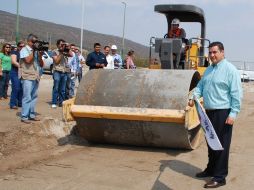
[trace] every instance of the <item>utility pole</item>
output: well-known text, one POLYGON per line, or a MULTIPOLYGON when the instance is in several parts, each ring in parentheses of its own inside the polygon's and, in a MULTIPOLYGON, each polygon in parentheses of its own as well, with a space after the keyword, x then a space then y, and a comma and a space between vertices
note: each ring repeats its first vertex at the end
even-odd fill
POLYGON ((123 28, 122 43, 122 48, 121 55, 123 59, 124 53, 124 47, 125 33, 125 24, 126 10, 126 3, 125 2, 121 2, 124 4, 124 15, 123 24, 123 28))
POLYGON ((149 50, 149 67, 152 63, 152 47, 154 47, 155 43, 154 44, 155 37, 151 37, 150 39, 149 50))
POLYGON ((49 39, 49 48, 52 49, 52 43, 51 42, 52 38, 52 34, 50 32, 49 39))
POLYGON ((81 22, 81 32, 80 47, 81 54, 82 56, 83 42, 83 34, 84 30, 83 32, 84 28, 84 1, 86 0, 81 0, 82 2, 82 12, 81 19, 82 17, 81 22))
POLYGON ((17 0, 17 4, 16 17, 16 45, 18 43, 19 39, 19 0, 17 0))

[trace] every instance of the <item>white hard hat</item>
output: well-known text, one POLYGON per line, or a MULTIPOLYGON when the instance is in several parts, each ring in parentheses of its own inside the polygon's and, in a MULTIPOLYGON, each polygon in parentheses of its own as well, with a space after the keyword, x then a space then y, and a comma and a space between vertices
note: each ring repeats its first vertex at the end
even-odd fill
POLYGON ((111 48, 111 49, 116 50, 117 50, 117 46, 116 45, 112 45, 111 48))
POLYGON ((180 24, 180 20, 176 18, 174 18, 171 23, 173 25, 179 25, 180 24))

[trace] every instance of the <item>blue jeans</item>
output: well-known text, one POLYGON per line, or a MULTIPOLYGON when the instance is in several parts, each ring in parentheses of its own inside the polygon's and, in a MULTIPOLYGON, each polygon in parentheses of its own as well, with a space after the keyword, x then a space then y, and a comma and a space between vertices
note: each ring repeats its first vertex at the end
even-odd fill
POLYGON ((78 70, 78 80, 80 84, 83 74, 82 67, 79 67, 78 70))
POLYGON ((0 78, 0 98, 7 98, 7 94, 9 82, 10 76, 9 71, 1 71, 3 72, 1 77, 0 78))
POLYGON ((22 106, 21 115, 21 119, 23 120, 27 120, 30 118, 35 118, 35 106, 37 101, 38 93, 37 95, 39 83, 37 80, 24 80, 22 79, 21 81, 23 89, 22 106))
POLYGON ((52 104, 57 104, 57 100, 58 101, 60 106, 62 103, 65 99, 65 91, 66 87, 67 75, 68 74, 57 71, 54 71, 53 73, 53 77, 54 83, 53 87, 52 100, 52 104))
POLYGON ((65 74, 67 74, 66 89, 65 99, 67 100, 71 98, 70 92, 71 90, 71 73, 69 72, 67 73, 65 74))
POLYGON ((10 73, 10 76, 12 87, 10 102, 10 107, 13 108, 11 107, 17 106, 21 107, 22 105, 22 93, 23 95, 21 81, 18 77, 18 71, 12 69, 10 73))
POLYGON ((77 76, 73 74, 71 78, 70 90, 69 94, 69 98, 73 98, 75 94, 75 85, 77 77, 77 76))

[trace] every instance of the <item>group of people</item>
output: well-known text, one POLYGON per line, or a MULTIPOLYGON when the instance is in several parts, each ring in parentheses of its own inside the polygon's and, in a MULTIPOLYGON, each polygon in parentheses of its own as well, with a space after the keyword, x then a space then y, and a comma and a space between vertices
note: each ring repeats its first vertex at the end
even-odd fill
POLYGON ((37 99, 37 89, 38 91, 40 77, 42 73, 43 62, 42 57, 43 52, 34 50, 33 45, 38 38, 34 34, 29 34, 27 38, 27 43, 22 41, 18 42, 17 47, 12 48, 11 44, 7 43, 3 44, 2 50, 0 54, 0 99, 8 99, 7 93, 9 84, 9 80, 11 80, 11 93, 10 100, 9 104, 11 109, 18 109, 18 107, 21 107, 21 121, 25 123, 30 123, 30 120, 37 121, 41 120, 35 115, 35 107, 37 99))
MULTIPOLYGON (((194 96, 198 99, 202 97, 206 113, 213 126, 216 133, 223 148, 224 149, 219 151, 213 150, 207 143, 208 151, 208 162, 206 168, 202 171, 196 174, 196 178, 205 178, 209 177, 211 178, 204 186, 204 188, 217 188, 226 185, 226 178, 228 174, 229 157, 233 126, 237 116, 240 111, 242 95, 242 89, 240 75, 236 67, 226 60, 225 56, 223 43, 219 42, 214 42, 209 45, 209 58, 211 62, 211 66, 207 65, 208 66, 204 74, 198 84, 189 98, 188 106, 193 107, 194 105, 194 96)), ((184 29, 179 27, 180 23, 179 19, 176 18, 172 20, 170 29, 164 38, 178 38, 188 45, 188 41, 186 41, 186 33, 184 29)), ((184 52, 182 52, 180 60, 180 66, 185 59, 186 46, 184 52)), ((183 69, 184 65, 182 65, 183 69)))
MULTIPOLYGON (((11 92, 9 105, 11 109, 17 109, 21 106, 21 121, 28 124, 32 122, 29 120, 37 121, 41 120, 35 115, 35 107, 38 95, 37 93, 41 76, 43 72, 44 59, 43 58, 43 51, 36 49, 34 45, 39 38, 33 34, 29 34, 26 43, 22 41, 18 42, 17 46, 15 47, 8 43, 3 44, 0 54, 0 100, 4 99, 8 99, 7 93, 9 85, 9 81, 11 80, 11 92)), ((98 42, 94 44, 94 51, 88 54, 86 61, 82 55, 80 49, 73 44, 66 43, 64 39, 58 39, 56 43, 57 48, 52 52, 53 64, 53 75, 52 102, 51 107, 54 108, 61 107, 64 100, 74 97, 76 80, 81 81, 82 77, 82 68, 84 64, 88 65, 90 69, 97 69, 101 68, 108 69, 120 69, 124 68, 129 69, 135 69, 134 58, 134 51, 130 50, 124 60, 117 52, 117 46, 115 45, 104 47, 104 53, 101 52, 101 46, 98 42)))
POLYGON ((85 60, 81 53, 80 49, 73 44, 66 43, 64 39, 58 39, 56 43, 57 49, 53 50, 53 56, 52 54, 53 62, 53 81, 52 104, 52 108, 56 108, 57 106, 61 107, 64 100, 70 99, 70 98, 74 97, 76 80, 81 81, 82 77, 82 66, 85 62, 85 60))
POLYGON ((104 51, 102 54, 101 49, 101 44, 99 43, 95 43, 94 46, 94 51, 87 55, 86 64, 88 65, 90 70, 93 69, 98 69, 102 68, 107 69, 135 69, 136 67, 134 63, 134 52, 133 50, 129 50, 126 57, 123 60, 122 58, 117 52, 117 45, 107 46, 104 47, 104 51), (110 53, 111 50, 111 55, 110 53))
POLYGON ((103 54, 101 51, 101 46, 98 42, 94 44, 94 51, 88 54, 86 61, 81 54, 80 50, 73 44, 67 44, 64 39, 59 39, 56 44, 58 49, 53 50, 53 79, 54 80, 52 98, 52 108, 61 107, 64 100, 74 97, 75 91, 75 84, 78 76, 79 83, 82 77, 82 66, 85 62, 91 71, 91 69, 101 69, 99 68, 108 69, 119 69, 124 68, 125 64, 127 69, 134 69, 135 67, 133 60, 134 51, 131 49, 125 59, 127 61, 123 61, 121 57, 117 52, 117 45, 105 46, 103 54))
MULTIPOLYGON (((37 121, 41 120, 35 115, 35 107, 38 95, 37 93, 41 76, 43 72, 43 67, 44 63, 43 58, 43 51, 38 50, 34 45, 39 38, 33 34, 29 34, 27 38, 27 43, 22 41, 18 42, 17 47, 12 48, 11 44, 7 43, 3 44, 2 50, 0 54, 0 100, 4 99, 8 99, 7 91, 8 91, 9 82, 11 79, 11 93, 9 105, 11 109, 17 109, 21 106, 21 121, 28 124, 32 122, 30 120, 37 121)), ((61 39, 57 41, 57 49, 53 51, 54 68, 53 69, 53 79, 54 83, 52 93, 52 107, 55 108, 57 103, 61 107, 63 101, 74 96, 75 83, 76 79, 81 80, 82 76, 82 65, 86 62, 80 51, 74 44, 68 44, 63 40, 61 39)))
MULTIPOLYGON (((214 150, 208 146, 208 162, 206 167, 203 171, 196 174, 196 178, 203 178, 210 177, 211 179, 204 186, 204 188, 217 188, 226 184, 226 178, 228 174, 229 155, 233 126, 237 115, 240 111, 242 95, 242 91, 240 75, 236 67, 226 60, 224 52, 224 45, 220 42, 214 42, 209 45, 209 58, 212 64, 208 66, 202 78, 193 92, 189 99, 188 105, 192 107, 194 104, 194 96, 198 99, 203 97, 204 107, 207 115, 210 120, 219 139, 224 149, 219 151, 214 150)), ((180 22, 179 19, 173 19, 171 25, 169 32, 164 36, 167 38, 178 38, 184 40, 186 36, 185 30, 179 27, 180 22)))
POLYGON ((17 47, 15 47, 8 43, 4 43, 2 47, 2 49, 0 53, 0 100, 3 99, 8 99, 8 97, 7 93, 9 85, 9 81, 11 80, 11 90, 10 103, 10 108, 12 109, 16 109, 22 105, 22 98, 23 92, 21 84, 21 81, 19 77, 19 69, 20 65, 19 63, 20 55, 20 51, 25 45, 26 44, 22 41, 18 42, 17 47))

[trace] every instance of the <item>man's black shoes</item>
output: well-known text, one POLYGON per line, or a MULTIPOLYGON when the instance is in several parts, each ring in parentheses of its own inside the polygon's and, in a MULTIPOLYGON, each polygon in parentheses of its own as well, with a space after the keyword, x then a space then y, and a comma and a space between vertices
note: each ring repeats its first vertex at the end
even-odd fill
POLYGON ((212 179, 211 181, 207 182, 204 186, 204 188, 216 188, 221 186, 226 185, 226 180, 218 181, 212 179))

